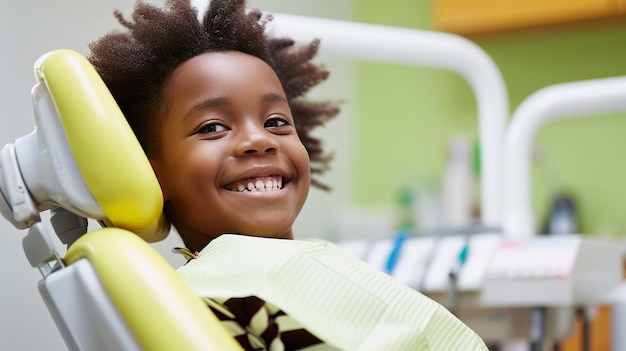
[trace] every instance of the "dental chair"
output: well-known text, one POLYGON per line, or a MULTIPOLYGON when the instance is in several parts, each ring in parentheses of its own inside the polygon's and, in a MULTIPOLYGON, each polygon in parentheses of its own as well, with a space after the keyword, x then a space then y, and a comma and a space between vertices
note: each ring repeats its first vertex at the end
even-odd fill
POLYGON ((0 154, 0 210, 3 216, 17 228, 29 231, 23 239, 23 248, 29 263, 40 271, 44 278, 39 283, 39 290, 69 350, 240 350, 238 344, 228 335, 214 315, 177 274, 171 265, 147 243, 163 239, 169 231, 169 224, 162 214, 163 199, 158 182, 144 153, 109 91, 90 63, 78 53, 68 50, 57 50, 42 56, 35 64, 36 84, 32 90, 35 119, 35 131, 4 146, 0 154), (50 231, 54 231, 68 248, 63 257, 56 251, 50 231), (88 218, 98 221, 103 228, 88 231, 88 218), (49 223, 45 223, 39 214, 44 211, 50 211, 49 223))

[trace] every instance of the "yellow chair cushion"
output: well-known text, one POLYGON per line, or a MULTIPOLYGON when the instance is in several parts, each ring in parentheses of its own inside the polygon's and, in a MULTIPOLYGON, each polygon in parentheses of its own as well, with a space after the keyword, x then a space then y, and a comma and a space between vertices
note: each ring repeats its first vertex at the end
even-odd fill
POLYGON ((45 83, 53 99, 75 161, 88 188, 106 215, 104 222, 111 226, 123 228, 136 233, 149 242, 161 240, 167 235, 170 226, 162 215, 163 199, 159 184, 148 160, 135 136, 110 92, 91 64, 79 53, 69 50, 55 50, 41 57, 35 64, 35 74, 38 81, 45 83))
POLYGON ((105 228, 87 233, 77 240, 68 250, 64 260, 67 264, 71 264, 82 258, 89 260, 113 303, 142 348, 146 350, 241 350, 240 346, 227 332, 209 309, 165 259, 148 244, 132 233, 118 228, 105 228))

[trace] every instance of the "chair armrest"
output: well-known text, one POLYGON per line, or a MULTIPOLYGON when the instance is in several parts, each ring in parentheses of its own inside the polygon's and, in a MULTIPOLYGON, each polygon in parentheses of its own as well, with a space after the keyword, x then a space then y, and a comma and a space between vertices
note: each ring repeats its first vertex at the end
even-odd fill
POLYGON ((165 259, 148 244, 131 232, 115 228, 105 228, 88 233, 76 241, 68 250, 64 260, 69 265, 82 258, 86 258, 91 262, 113 303, 142 348, 148 350, 242 350, 201 300, 188 286, 165 259))

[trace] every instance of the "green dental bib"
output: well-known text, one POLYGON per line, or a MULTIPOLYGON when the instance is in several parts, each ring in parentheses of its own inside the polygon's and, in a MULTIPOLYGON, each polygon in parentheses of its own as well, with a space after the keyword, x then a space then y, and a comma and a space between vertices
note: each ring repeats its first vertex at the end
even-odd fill
POLYGON ((416 291, 397 282, 392 278, 344 252, 329 242, 259 238, 237 235, 221 235, 200 252, 199 257, 177 270, 199 296, 215 298, 256 296, 280 308, 309 331, 327 343, 343 350, 432 350, 451 351, 488 350, 478 336, 442 306, 416 291))

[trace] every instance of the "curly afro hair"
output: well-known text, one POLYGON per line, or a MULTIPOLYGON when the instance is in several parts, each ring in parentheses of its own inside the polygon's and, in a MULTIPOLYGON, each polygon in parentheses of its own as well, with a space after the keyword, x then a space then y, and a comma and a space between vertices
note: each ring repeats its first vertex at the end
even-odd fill
POLYGON ((191 6, 188 0, 168 0, 163 8, 141 2, 136 3, 131 21, 126 20, 118 10, 113 14, 128 31, 110 33, 91 43, 89 60, 100 75, 116 100, 147 155, 156 155, 159 151, 158 129, 160 124, 156 117, 162 108, 162 90, 164 82, 175 69, 191 58, 207 52, 224 51, 238 51, 258 57, 270 65, 281 81, 294 117, 297 132, 309 155, 311 161, 312 185, 325 189, 329 188, 317 180, 315 175, 324 173, 328 168, 331 157, 325 154, 320 140, 311 135, 312 130, 338 114, 339 110, 336 104, 329 102, 312 102, 302 98, 310 89, 326 79, 329 73, 326 69, 311 62, 318 50, 319 41, 315 40, 307 45, 296 48, 294 41, 288 38, 272 38, 265 34, 265 26, 272 18, 256 10, 246 12, 244 0, 212 0, 203 17, 203 21, 199 21, 196 9, 191 6))

